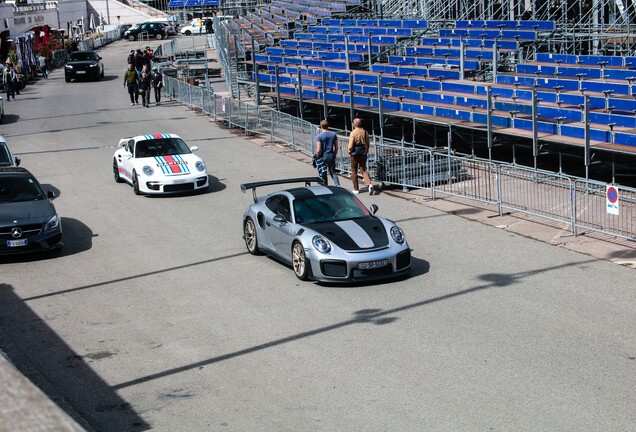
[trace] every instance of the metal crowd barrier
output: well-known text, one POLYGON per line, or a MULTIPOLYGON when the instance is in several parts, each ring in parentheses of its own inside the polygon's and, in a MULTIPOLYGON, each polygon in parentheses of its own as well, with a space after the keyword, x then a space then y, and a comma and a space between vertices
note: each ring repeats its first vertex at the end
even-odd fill
MULTIPOLYGON (((526 214, 563 224, 575 236, 585 230, 636 241, 636 188, 617 187, 619 191, 616 201, 617 214, 609 214, 607 184, 514 165, 449 154, 431 149, 415 147, 406 143, 390 143, 372 135, 373 150, 368 163, 370 175, 383 184, 400 186, 404 189, 424 189, 429 191, 433 200, 439 195, 447 195, 495 206, 500 215, 509 210, 526 214)), ((166 76, 164 91, 168 97, 200 110, 232 128, 241 128, 248 134, 259 134, 290 145, 292 149, 310 155, 314 154, 318 126, 268 107, 217 95, 212 91, 166 76)), ((351 174, 347 150, 348 136, 338 135, 339 151, 336 166, 342 173, 351 174)))

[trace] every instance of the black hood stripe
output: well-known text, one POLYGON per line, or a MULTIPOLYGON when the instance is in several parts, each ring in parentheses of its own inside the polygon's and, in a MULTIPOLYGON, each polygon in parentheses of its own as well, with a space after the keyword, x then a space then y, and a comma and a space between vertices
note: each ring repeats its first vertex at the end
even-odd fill
POLYGON ((367 216, 346 221, 321 223, 311 224, 311 228, 316 231, 341 248, 345 250, 356 251, 384 247, 388 245, 388 237, 384 226, 380 220, 372 216, 367 216), (346 229, 348 224, 355 224, 355 228, 346 229))

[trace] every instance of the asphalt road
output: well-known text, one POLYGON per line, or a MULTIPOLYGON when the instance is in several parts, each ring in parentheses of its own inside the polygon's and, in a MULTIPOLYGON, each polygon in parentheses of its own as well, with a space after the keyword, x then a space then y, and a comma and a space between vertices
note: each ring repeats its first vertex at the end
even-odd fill
POLYGON ((240 219, 252 196, 239 191, 240 182, 314 174, 311 166, 248 140, 169 100, 159 107, 130 106, 122 83, 127 52, 139 44, 121 41, 101 50, 107 71, 104 81, 65 84, 61 70, 52 71, 50 80, 35 82, 9 104, 0 132, 39 180, 60 195, 54 202, 63 220, 67 246, 59 257, 3 259, 0 264, 0 346, 26 374, 89 427, 101 431, 575 431, 633 431, 636 424, 636 295, 633 270, 463 219, 386 194, 359 196, 366 204, 377 203, 381 214, 401 224, 414 251, 412 277, 389 283, 342 287, 299 282, 288 268, 268 258, 248 256, 243 243, 240 219), (120 137, 157 132, 175 132, 199 149, 209 168, 213 186, 207 194, 164 198, 136 197, 129 186, 112 181, 112 155, 120 137))

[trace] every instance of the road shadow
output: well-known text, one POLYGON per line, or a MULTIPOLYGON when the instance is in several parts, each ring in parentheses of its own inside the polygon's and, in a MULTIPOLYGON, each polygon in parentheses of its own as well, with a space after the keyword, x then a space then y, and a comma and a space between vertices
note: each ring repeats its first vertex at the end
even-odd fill
POLYGON ((20 116, 16 114, 7 113, 7 109, 13 101, 8 104, 5 100, 5 114, 4 116, 0 122, 0 124, 12 124, 17 122, 20 118, 20 116))
MULTIPOLYGON (((46 324, 45 320, 32 310, 15 292, 11 285, 0 283, 0 329, 6 342, 2 347, 17 369, 24 374, 50 398, 54 401, 81 425, 87 429, 108 432, 130 431, 134 432, 147 430, 151 428, 132 408, 129 403, 123 399, 91 369, 87 363, 118 354, 109 352, 87 353, 80 355, 67 345, 61 337, 46 324)), ((16 401, 16 403, 28 403, 28 401, 16 401)))

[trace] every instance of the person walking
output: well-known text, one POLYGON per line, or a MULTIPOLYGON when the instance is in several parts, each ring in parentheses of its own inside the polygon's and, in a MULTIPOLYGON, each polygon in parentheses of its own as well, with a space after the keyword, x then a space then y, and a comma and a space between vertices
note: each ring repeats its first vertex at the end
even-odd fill
POLYGON ((12 97, 15 101, 15 93, 16 95, 15 89, 17 81, 17 74, 15 70, 12 62, 7 62, 5 69, 3 73, 3 81, 5 86, 5 90, 7 98, 7 101, 10 101, 12 97))
POLYGON ((39 55, 38 57, 38 61, 40 69, 41 74, 44 80, 48 80, 47 65, 47 59, 43 55, 39 55))
POLYGON ((353 194, 359 194, 359 188, 358 169, 369 189, 368 190, 370 195, 374 195, 374 188, 366 168, 367 155, 369 151, 370 141, 368 133, 362 126, 362 120, 356 117, 353 121, 353 129, 349 136, 348 153, 350 154, 352 183, 353 183, 353 194))
POLYGON ((144 54, 141 50, 142 49, 138 49, 136 50, 134 67, 140 79, 143 67, 146 63, 145 55, 144 54))
POLYGON ((321 132, 316 136, 316 157, 322 159, 328 169, 321 176, 326 186, 328 183, 328 174, 332 176, 333 181, 336 186, 340 186, 339 179, 336 170, 335 163, 338 150, 338 142, 336 133, 329 131, 329 124, 327 120, 322 120, 320 123, 321 132))
POLYGON ((131 64, 135 65, 135 50, 133 49, 131 49, 130 53, 127 58, 127 64, 131 64))
POLYGON ((151 85, 151 81, 150 74, 144 69, 139 80, 139 92, 142 98, 142 103, 144 107, 149 107, 150 89, 151 85))
POLYGON ((138 104, 139 93, 138 92, 138 78, 137 73, 134 69, 132 64, 128 64, 128 68, 125 73, 124 78, 124 87, 127 87, 128 92, 130 96, 131 106, 137 104, 138 104))
POLYGON ((154 95, 155 101, 156 106, 160 105, 161 97, 161 90, 163 86, 163 78, 162 74, 158 71, 157 67, 154 67, 152 72, 151 79, 152 87, 154 91, 154 95))

